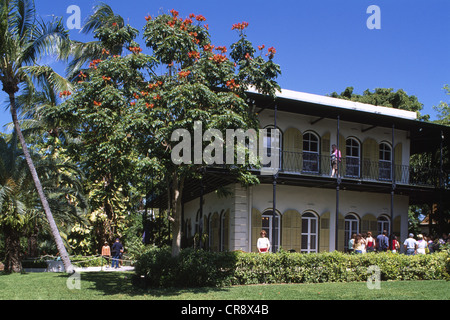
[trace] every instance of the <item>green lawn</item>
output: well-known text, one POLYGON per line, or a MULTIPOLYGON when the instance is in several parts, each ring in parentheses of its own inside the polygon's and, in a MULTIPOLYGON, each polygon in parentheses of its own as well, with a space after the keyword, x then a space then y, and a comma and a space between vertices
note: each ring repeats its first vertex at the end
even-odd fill
POLYGON ((140 289, 133 286, 131 280, 133 273, 129 272, 85 272, 78 274, 80 279, 70 278, 67 274, 57 273, 35 273, 0 275, 0 299, 17 300, 142 300, 273 300, 347 300, 360 299, 401 300, 421 299, 438 300, 450 300, 450 282, 444 281, 403 281, 381 282, 381 288, 369 290, 365 282, 351 283, 288 284, 252 285, 217 288, 173 289, 140 289))

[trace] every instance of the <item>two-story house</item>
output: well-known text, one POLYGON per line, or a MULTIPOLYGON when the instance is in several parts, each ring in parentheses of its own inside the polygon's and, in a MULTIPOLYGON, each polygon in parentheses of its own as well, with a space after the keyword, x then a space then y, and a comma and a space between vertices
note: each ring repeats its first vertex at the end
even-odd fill
MULTIPOLYGON (((312 252, 346 250, 348 241, 352 234, 371 231, 375 236, 384 230, 397 235, 401 241, 408 236, 408 206, 417 203, 434 203, 438 202, 439 168, 418 168, 410 165, 410 156, 416 153, 439 150, 450 135, 449 127, 418 121, 415 112, 370 105, 328 97, 287 90, 283 90, 274 102, 255 92, 249 93, 259 117, 262 128, 278 128, 280 133, 278 142, 280 155, 279 172, 275 175, 260 175, 257 169, 254 174, 258 175, 261 183, 250 187, 244 187, 235 181, 222 168, 212 166, 207 168, 202 181, 191 181, 187 183, 183 199, 183 237, 191 240, 196 233, 206 234, 201 245, 215 251, 230 250, 256 251, 256 243, 262 229, 266 230, 274 252, 280 248, 300 252, 312 252), (337 145, 341 155, 337 172, 333 177, 330 156, 333 144, 337 145), (219 196, 218 187, 226 188, 229 196, 219 196)), ((268 147, 271 143, 271 138, 269 134, 264 141, 268 147)))

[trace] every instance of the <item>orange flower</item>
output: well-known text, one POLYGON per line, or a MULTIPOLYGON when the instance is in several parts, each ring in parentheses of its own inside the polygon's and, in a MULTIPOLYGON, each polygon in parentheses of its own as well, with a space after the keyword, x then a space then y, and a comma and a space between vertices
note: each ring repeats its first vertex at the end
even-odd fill
POLYGON ((131 47, 130 45, 129 50, 136 54, 140 54, 138 53, 142 52, 142 48, 138 47, 131 47))
POLYGON ((173 9, 169 11, 172 15, 173 17, 177 17, 179 14, 180 13, 173 9))
POLYGON ((238 30, 242 30, 248 27, 249 23, 247 22, 243 22, 241 23, 237 23, 232 25, 232 30, 236 29, 238 30))
POLYGON ((225 56, 220 54, 216 54, 213 56, 208 58, 210 59, 208 60, 212 60, 217 63, 221 63, 226 61, 229 59, 225 56))
POLYGON ((231 89, 231 90, 239 87, 239 84, 235 83, 235 81, 236 80, 232 79, 226 82, 226 86, 230 89, 231 89))
POLYGON ((206 30, 209 30, 209 24, 205 24, 204 27, 206 30))
POLYGON ((188 53, 189 58, 192 58, 199 59, 200 55, 200 53, 196 51, 193 51, 188 53))
POLYGON ((97 69, 97 64, 103 61, 100 59, 96 59, 94 60, 90 63, 89 68, 92 68, 97 69))
POLYGON ((153 18, 149 15, 145 17, 145 20, 148 21, 152 19, 153 18))
POLYGON ((214 45, 208 44, 203 46, 204 51, 207 51, 212 52, 212 50, 214 47, 214 45))
POLYGON ((192 72, 188 70, 186 71, 180 71, 178 74, 180 78, 185 78, 192 72))
POLYGON ((260 45, 262 46, 258 46, 259 51, 260 50, 263 50, 265 47, 265 45, 260 45))
POLYGON ((65 91, 67 90, 63 91, 59 93, 59 97, 62 98, 64 96, 70 96, 71 94, 71 92, 69 91, 65 91))
POLYGON ((269 49, 268 47, 268 54, 265 55, 268 56, 269 59, 272 59, 273 58, 275 53, 276 53, 276 51, 274 47, 270 47, 269 49))
POLYGON ((98 102, 94 100, 93 104, 96 106, 101 106, 101 102, 98 102))
POLYGON ((103 80, 107 81, 111 80, 111 77, 102 76, 103 80))
POLYGON ((196 18, 197 21, 206 21, 206 18, 202 15, 197 15, 196 18))
POLYGON ((227 48, 224 46, 217 46, 216 49, 217 50, 222 52, 223 53, 227 52, 227 48))
POLYGON ((245 55, 245 59, 250 60, 248 59, 252 59, 249 53, 246 53, 245 55))

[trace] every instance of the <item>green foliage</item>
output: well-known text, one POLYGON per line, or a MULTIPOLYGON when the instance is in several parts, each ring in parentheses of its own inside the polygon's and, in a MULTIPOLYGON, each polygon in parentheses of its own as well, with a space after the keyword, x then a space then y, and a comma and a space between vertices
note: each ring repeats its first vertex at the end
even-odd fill
POLYGON ((382 253, 371 253, 356 255, 351 255, 339 252, 311 254, 281 252, 276 254, 267 254, 236 252, 225 252, 217 253, 190 249, 182 250, 179 256, 175 258, 171 257, 169 250, 153 248, 139 258, 136 264, 136 279, 142 279, 145 285, 154 287, 163 286, 188 287, 234 285, 270 283, 312 283, 366 281, 372 273, 368 271, 371 266, 379 267, 381 280, 426 280, 449 279, 449 253, 443 252, 427 255, 406 256, 402 254, 382 253))

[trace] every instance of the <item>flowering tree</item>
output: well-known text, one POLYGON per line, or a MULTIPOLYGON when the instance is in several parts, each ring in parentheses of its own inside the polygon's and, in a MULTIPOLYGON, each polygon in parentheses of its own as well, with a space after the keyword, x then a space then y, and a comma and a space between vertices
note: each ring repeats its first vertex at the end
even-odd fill
MULTIPOLYGON (((166 67, 166 73, 154 77, 150 81, 148 94, 151 100, 148 115, 154 135, 152 143, 153 155, 163 160, 166 173, 173 190, 170 205, 172 211, 173 233, 172 253, 175 257, 179 253, 181 241, 181 200, 185 181, 196 174, 205 165, 204 161, 185 163, 178 165, 171 162, 170 157, 175 143, 171 140, 172 133, 178 129, 185 129, 193 133, 195 121, 200 121, 204 130, 213 129, 225 132, 226 129, 258 129, 257 119, 247 101, 245 93, 250 86, 262 93, 274 97, 279 87, 275 80, 280 73, 280 67, 272 61, 276 50, 271 47, 268 52, 266 60, 262 53, 264 46, 259 47, 261 54, 255 57, 256 51, 246 36, 245 31, 249 24, 245 22, 232 25, 232 29, 238 31, 239 40, 230 46, 231 52, 227 57, 228 48, 211 43, 205 16, 192 14, 182 19, 177 11, 171 9, 170 14, 159 15, 155 18, 146 17, 147 22, 144 28, 144 37, 147 47, 151 48, 153 56, 158 62, 158 69, 166 67)), ((248 166, 238 166, 237 177, 243 181, 250 182, 253 178, 248 172, 248 166)))
MULTIPOLYGON (((255 57, 256 51, 246 37, 247 22, 235 25, 231 28, 238 30, 239 40, 228 49, 211 43, 205 16, 192 14, 182 19, 177 11, 172 10, 168 13, 153 18, 147 15, 143 38, 151 53, 147 55, 135 40, 136 32, 109 11, 108 16, 114 18, 97 25, 94 30, 94 36, 100 40, 87 68, 81 69, 76 78, 77 88, 69 97, 63 92, 63 96, 68 98, 61 108, 59 117, 72 124, 72 134, 77 135, 83 143, 81 148, 76 149, 88 171, 90 179, 101 186, 96 207, 110 218, 116 215, 119 205, 114 209, 113 194, 125 199, 129 186, 141 183, 151 172, 156 182, 163 183, 171 189, 169 200, 170 216, 173 227, 173 256, 179 253, 181 242, 181 199, 186 179, 195 178, 205 165, 204 161, 178 164, 173 163, 171 155, 175 144, 171 137, 178 128, 193 132, 195 122, 202 123, 204 130, 211 128, 220 130, 258 128, 258 122, 256 116, 247 102, 245 92, 250 86, 265 94, 273 97, 279 88, 275 80, 280 73, 280 67, 272 61, 276 50, 270 47, 265 56, 263 46, 259 47, 260 55, 255 57), (118 54, 120 45, 129 50, 126 55, 118 54), (122 43, 115 43, 113 39, 121 39, 122 43), (125 34, 126 38, 117 36, 125 34)), ((256 179, 248 172, 248 165, 234 167, 234 172, 242 181, 251 182, 256 179)))

